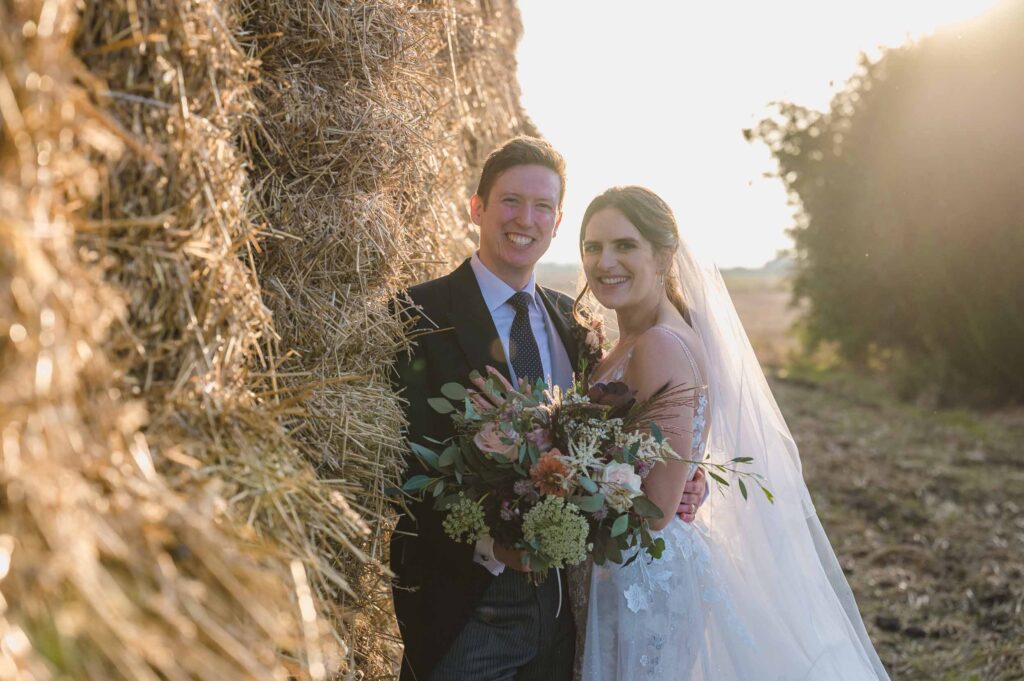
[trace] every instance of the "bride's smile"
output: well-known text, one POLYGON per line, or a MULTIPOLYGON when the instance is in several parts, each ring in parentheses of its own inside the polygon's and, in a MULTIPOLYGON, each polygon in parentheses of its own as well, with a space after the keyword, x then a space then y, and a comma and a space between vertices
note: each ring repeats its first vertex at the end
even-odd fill
POLYGON ((652 245, 626 217, 623 213, 614 208, 606 208, 594 214, 587 224, 582 246, 583 267, 589 284, 598 300, 604 307, 615 310, 631 306, 652 307, 658 305, 664 288, 658 285, 658 275, 665 267, 652 245))

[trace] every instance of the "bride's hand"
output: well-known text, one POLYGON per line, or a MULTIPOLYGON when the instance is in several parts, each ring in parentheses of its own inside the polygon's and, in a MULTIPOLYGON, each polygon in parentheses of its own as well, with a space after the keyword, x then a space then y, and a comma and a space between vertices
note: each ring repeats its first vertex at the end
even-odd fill
POLYGON ((689 523, 693 522, 696 516, 697 511, 704 501, 706 486, 706 479, 702 470, 698 468, 694 475, 693 479, 685 483, 683 492, 680 503, 677 509, 677 514, 684 522, 689 523))

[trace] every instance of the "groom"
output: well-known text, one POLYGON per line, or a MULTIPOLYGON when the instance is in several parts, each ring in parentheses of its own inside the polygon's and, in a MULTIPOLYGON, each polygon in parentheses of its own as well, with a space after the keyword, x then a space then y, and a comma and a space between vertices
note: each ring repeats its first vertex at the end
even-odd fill
MULTIPOLYGON (((416 319, 414 352, 396 361, 397 383, 407 401, 408 441, 429 444, 426 437, 441 442, 454 434, 450 417, 433 412, 426 402, 447 382, 467 383, 470 373, 494 367, 511 381, 541 378, 568 389, 583 351, 583 337, 572 316, 572 298, 536 285, 533 270, 558 230, 565 187, 565 165, 562 156, 544 140, 518 136, 489 155, 470 205, 472 221, 479 227, 479 251, 450 274, 407 290, 405 312, 416 319)), ((454 542, 442 531, 442 519, 429 500, 410 504, 411 515, 402 515, 391 540, 391 567, 396 576, 393 599, 405 650, 400 681, 447 681, 466 680, 568 681, 572 675, 574 632, 564 575, 551 574, 539 587, 531 584, 520 562, 520 553, 486 538, 472 546, 454 542)), ((692 510, 703 500, 703 481, 688 488, 682 502, 692 510)), ((415 472, 421 465, 411 458, 409 467, 415 472)))

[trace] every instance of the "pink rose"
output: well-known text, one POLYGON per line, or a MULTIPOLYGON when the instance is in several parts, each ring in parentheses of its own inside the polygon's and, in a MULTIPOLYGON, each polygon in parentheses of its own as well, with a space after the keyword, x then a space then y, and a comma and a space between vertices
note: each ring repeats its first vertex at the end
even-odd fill
POLYGON ((636 473, 633 466, 629 464, 619 463, 612 463, 605 467, 602 478, 602 482, 616 486, 634 496, 638 496, 643 493, 641 489, 642 481, 641 476, 636 473))
POLYGON ((487 423, 474 437, 474 443, 481 451, 495 454, 503 457, 510 461, 518 461, 518 450, 519 446, 518 435, 514 432, 508 432, 500 431, 494 423, 487 423))

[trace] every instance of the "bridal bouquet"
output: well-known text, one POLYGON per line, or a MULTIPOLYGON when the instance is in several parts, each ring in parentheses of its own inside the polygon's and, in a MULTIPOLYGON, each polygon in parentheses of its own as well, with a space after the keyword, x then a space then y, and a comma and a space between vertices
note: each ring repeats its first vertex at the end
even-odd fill
POLYGON ((507 547, 524 550, 524 563, 538 577, 550 568, 578 564, 590 554, 597 563, 633 561, 644 551, 658 559, 664 548, 664 541, 650 533, 649 519, 662 516, 660 508, 644 495, 640 484, 657 462, 679 458, 665 439, 655 420, 669 409, 692 406, 693 389, 667 390, 641 403, 623 383, 600 384, 563 393, 556 388, 549 391, 543 382, 521 382, 517 390, 494 374, 483 383, 484 391, 473 396, 462 386, 452 382, 442 387, 443 396, 429 399, 430 407, 453 418, 457 436, 447 443, 435 442, 437 450, 416 444, 410 445, 425 465, 427 473, 413 476, 403 486, 404 491, 433 496, 436 509, 445 511, 444 530, 455 541, 474 543, 486 534, 507 547))

